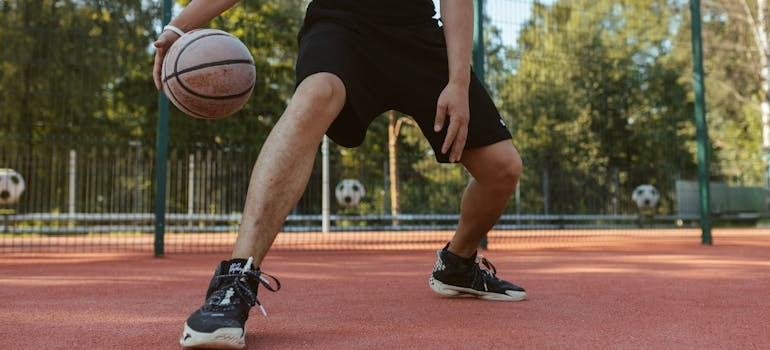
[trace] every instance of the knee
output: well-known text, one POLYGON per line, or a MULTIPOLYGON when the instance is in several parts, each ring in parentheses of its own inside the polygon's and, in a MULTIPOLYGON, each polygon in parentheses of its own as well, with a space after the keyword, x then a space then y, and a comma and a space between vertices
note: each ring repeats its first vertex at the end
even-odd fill
POLYGON ((523 169, 522 159, 517 152, 513 152, 510 156, 505 159, 500 161, 498 170, 496 174, 494 182, 500 186, 500 190, 507 192, 513 191, 517 185, 521 176, 523 169))
POLYGON ((483 180, 487 185, 495 188, 495 192, 509 194, 515 190, 521 176, 523 168, 522 159, 514 147, 509 151, 499 153, 497 157, 487 165, 489 170, 483 178, 483 180))
POLYGON ((345 100, 345 88, 343 83, 339 77, 330 73, 316 73, 305 78, 299 85, 294 97, 299 97, 309 103, 315 105, 343 104, 345 100))

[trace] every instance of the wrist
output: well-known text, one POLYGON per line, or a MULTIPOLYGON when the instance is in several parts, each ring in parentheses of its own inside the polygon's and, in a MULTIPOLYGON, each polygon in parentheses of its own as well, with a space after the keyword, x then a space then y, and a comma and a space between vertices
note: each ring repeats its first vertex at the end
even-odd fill
POLYGON ((459 77, 450 77, 449 82, 448 80, 448 85, 453 85, 466 88, 466 89, 469 88, 470 84, 470 72, 466 78, 465 76, 459 77))
POLYGON ((181 30, 181 29, 173 25, 167 24, 169 25, 164 26, 163 29, 164 33, 166 31, 170 31, 175 33, 181 37, 182 36, 186 33, 185 32, 181 30))
POLYGON ((456 64, 454 65, 450 64, 448 80, 449 85, 455 85, 469 87, 472 77, 471 65, 469 61, 467 64, 456 64))

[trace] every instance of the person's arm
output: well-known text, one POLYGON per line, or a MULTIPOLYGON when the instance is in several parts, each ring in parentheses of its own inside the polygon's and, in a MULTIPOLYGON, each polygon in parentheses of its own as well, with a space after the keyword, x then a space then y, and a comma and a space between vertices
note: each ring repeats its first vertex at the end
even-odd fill
POLYGON ((442 154, 449 152, 449 162, 456 162, 460 160, 467 137, 467 131, 469 118, 468 93, 471 76, 470 68, 471 64, 474 10, 472 0, 441 0, 440 9, 447 49, 449 74, 447 87, 443 90, 438 100, 434 130, 438 132, 443 128, 447 118, 449 119, 446 137, 441 150, 442 154))
POLYGON ((168 24, 170 29, 165 29, 154 43, 156 51, 153 73, 153 77, 157 90, 162 90, 162 83, 160 80, 160 74, 163 60, 168 48, 181 36, 174 29, 186 32, 199 28, 233 6, 241 0, 194 0, 180 12, 181 13, 168 24))
POLYGON ((449 82, 468 86, 470 79, 474 16, 474 9, 472 0, 441 0, 441 20, 444 25, 444 30, 447 46, 449 70, 449 82))

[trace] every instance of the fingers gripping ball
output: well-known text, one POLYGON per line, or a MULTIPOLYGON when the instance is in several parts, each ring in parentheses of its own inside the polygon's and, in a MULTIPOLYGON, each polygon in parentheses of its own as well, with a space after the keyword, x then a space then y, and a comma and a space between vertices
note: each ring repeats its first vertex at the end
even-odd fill
POLYGON ((256 72, 253 59, 248 49, 238 38, 224 31, 213 29, 200 29, 186 33, 171 45, 163 61, 161 77, 163 84, 163 91, 170 101, 181 111, 195 118, 208 119, 217 119, 231 115, 241 109, 247 102, 255 86, 256 72))

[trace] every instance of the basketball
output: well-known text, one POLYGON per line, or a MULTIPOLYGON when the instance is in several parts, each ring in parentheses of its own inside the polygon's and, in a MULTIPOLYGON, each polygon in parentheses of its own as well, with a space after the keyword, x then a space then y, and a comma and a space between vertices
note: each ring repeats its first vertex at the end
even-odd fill
POLYGON ((227 32, 215 29, 197 29, 184 34, 170 47, 163 61, 161 77, 163 84, 163 91, 168 98, 179 110, 192 117, 203 119, 219 119, 233 114, 241 109, 247 102, 255 86, 256 72, 253 58, 248 49, 239 39, 227 32))

